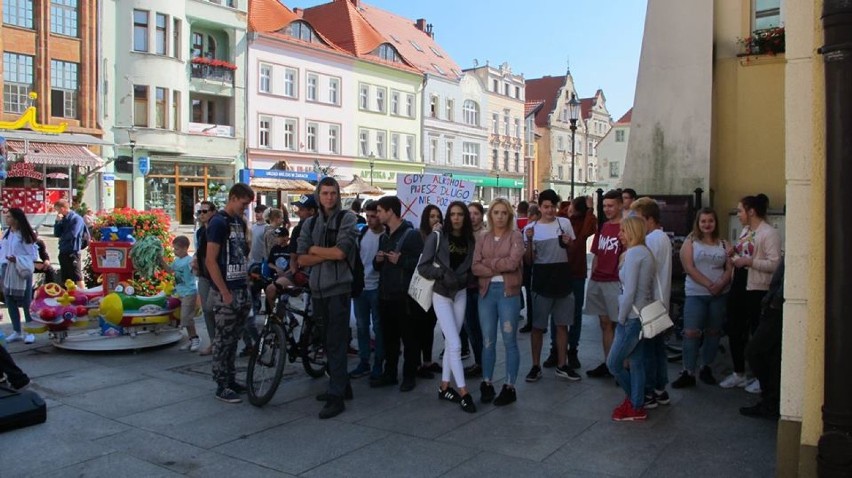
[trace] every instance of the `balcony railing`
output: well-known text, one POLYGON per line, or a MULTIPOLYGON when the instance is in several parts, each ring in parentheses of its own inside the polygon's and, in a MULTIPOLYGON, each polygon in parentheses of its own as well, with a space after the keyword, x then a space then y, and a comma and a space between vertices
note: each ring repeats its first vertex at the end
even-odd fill
POLYGON ((235 127, 228 125, 221 125, 200 123, 190 122, 188 126, 188 133, 190 134, 221 137, 229 137, 231 138, 235 136, 235 127))
POLYGON ((191 64, 191 78, 195 78, 207 80, 223 82, 233 86, 234 82, 234 70, 228 67, 198 64, 191 64))

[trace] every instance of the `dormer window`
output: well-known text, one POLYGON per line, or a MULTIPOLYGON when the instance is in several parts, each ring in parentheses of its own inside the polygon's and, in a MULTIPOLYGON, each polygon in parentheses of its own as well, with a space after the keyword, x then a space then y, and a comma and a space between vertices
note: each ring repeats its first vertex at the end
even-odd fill
POLYGON ((373 54, 386 61, 398 63, 402 61, 396 49, 392 45, 385 43, 380 45, 374 52, 373 54))
POLYGON ((317 42, 316 34, 311 26, 302 21, 295 21, 285 28, 285 33, 293 37, 306 42, 317 42))

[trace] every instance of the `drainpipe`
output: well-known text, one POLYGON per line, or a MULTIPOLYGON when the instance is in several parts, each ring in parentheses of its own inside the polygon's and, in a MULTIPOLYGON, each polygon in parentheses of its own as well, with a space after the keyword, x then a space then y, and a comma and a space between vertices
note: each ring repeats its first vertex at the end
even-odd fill
POLYGON ((852 237, 852 223, 849 219, 852 190, 849 186, 852 181, 852 111, 852 83, 852 3, 848 0, 824 0, 822 20, 825 44, 819 51, 823 56, 825 68, 826 206, 826 232, 825 280, 826 286, 825 319, 825 363, 823 419, 823 433, 818 443, 817 472, 822 477, 852 476, 852 375, 848 372, 852 361, 852 325, 848 312, 852 307, 848 274, 852 267, 852 254, 848 254, 848 238, 852 237))

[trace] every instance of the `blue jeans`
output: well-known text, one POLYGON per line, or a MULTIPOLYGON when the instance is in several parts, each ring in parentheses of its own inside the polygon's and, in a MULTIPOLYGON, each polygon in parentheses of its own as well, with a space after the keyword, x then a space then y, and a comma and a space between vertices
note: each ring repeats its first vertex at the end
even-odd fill
POLYGON ((8 310, 8 314, 14 330, 20 334, 22 331, 19 307, 23 307, 25 321, 28 323, 32 321, 30 311, 30 305, 32 301, 33 291, 32 282, 30 279, 27 283, 23 300, 17 300, 9 296, 5 296, 5 302, 8 310))
POLYGON ((370 365, 370 326, 372 321, 373 332, 375 335, 375 358, 372 375, 378 378, 382 373, 382 366, 384 359, 384 352, 383 337, 379 312, 379 298, 378 289, 372 290, 363 290, 359 296, 354 299, 354 311, 356 319, 357 334, 359 349, 359 357, 362 364, 370 365))
POLYGON ((702 334, 704 339, 702 353, 703 365, 711 366, 717 355, 722 328, 725 320, 728 298, 727 293, 717 296, 686 296, 684 307, 683 361, 684 369, 694 374, 697 368, 698 350, 702 334))
POLYGON ((645 371, 644 358, 644 341, 640 340, 641 323, 638 318, 627 318, 625 325, 616 322, 614 340, 606 363, 608 368, 615 377, 618 383, 622 387, 629 398, 634 408, 641 408, 644 404, 645 371), (625 359, 629 364, 629 371, 625 369, 624 364, 625 359))
POLYGON ((520 295, 506 297, 504 293, 504 284, 500 282, 492 282, 485 296, 478 297, 478 311, 483 340, 482 350, 483 381, 492 382, 496 360, 496 343, 498 324, 501 331, 506 355, 506 383, 513 386, 516 381, 518 374, 520 360, 517 339, 517 332, 521 302, 520 295))
POLYGON ((645 384, 646 392, 650 392, 653 390, 663 391, 668 383, 668 364, 665 340, 665 334, 660 334, 655 337, 648 339, 643 339, 644 344, 645 384))

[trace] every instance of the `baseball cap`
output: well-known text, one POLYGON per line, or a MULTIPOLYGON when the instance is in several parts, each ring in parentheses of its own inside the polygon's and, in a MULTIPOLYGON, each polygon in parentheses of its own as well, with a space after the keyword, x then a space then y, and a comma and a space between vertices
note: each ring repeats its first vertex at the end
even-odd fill
POLYGON ((285 227, 279 227, 274 230, 274 234, 278 237, 289 237, 289 232, 287 228, 285 227))
POLYGON ((302 195, 298 201, 291 202, 291 204, 297 206, 297 207, 317 209, 317 203, 313 194, 306 194, 302 195))

